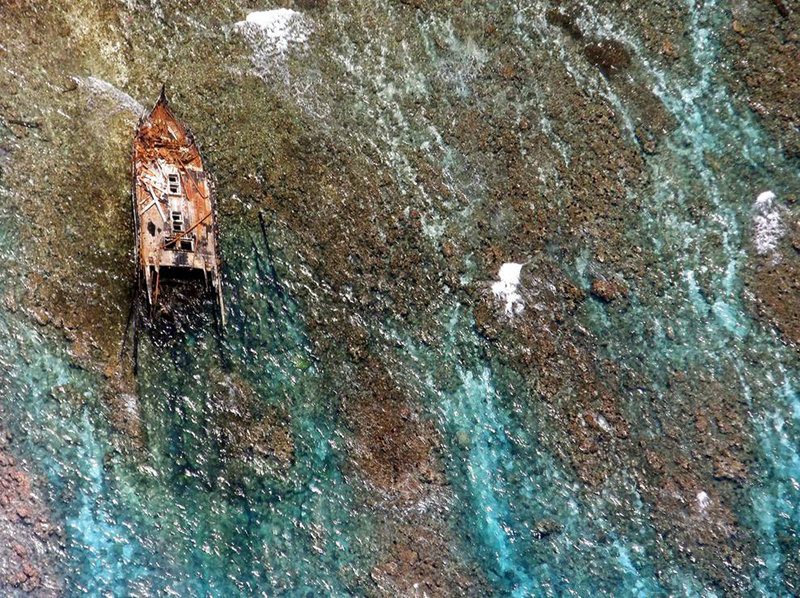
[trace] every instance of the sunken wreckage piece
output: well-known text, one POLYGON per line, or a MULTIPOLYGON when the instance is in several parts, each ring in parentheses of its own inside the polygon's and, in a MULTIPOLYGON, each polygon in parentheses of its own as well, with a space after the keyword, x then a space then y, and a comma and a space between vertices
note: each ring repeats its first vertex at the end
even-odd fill
POLYGON ((217 224, 210 177, 204 170, 200 152, 189 129, 173 113, 169 106, 162 86, 161 94, 150 114, 141 118, 136 130, 133 147, 132 182, 132 196, 137 254, 141 278, 145 285, 148 302, 152 310, 158 303, 159 283, 167 279, 202 278, 207 286, 211 285, 222 327, 225 321, 221 283, 217 224))

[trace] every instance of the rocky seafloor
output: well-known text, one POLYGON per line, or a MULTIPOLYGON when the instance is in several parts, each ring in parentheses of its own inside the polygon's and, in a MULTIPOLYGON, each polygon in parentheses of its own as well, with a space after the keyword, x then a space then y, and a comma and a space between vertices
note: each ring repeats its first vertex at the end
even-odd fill
POLYGON ((398 0, 255 2, 123 0, 0 0, 0 596, 787 596, 800 594, 800 211, 800 5, 790 0, 666 2, 398 0), (179 288, 167 290, 163 309, 140 329, 137 373, 123 341, 135 278, 128 176, 133 127, 165 81, 173 109, 192 127, 216 184, 228 326, 218 335, 210 303, 179 288))

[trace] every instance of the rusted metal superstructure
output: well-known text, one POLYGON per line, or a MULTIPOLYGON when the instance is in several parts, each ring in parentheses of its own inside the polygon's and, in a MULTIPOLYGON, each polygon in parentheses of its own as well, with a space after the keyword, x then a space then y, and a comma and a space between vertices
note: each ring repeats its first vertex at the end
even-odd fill
POLYGON ((189 129, 171 111, 163 87, 160 96, 151 112, 141 119, 136 130, 133 147, 132 197, 136 237, 136 253, 149 304, 152 308, 158 304, 159 285, 166 280, 195 278, 212 287, 222 326, 225 319, 220 274, 217 221, 210 177, 205 171, 199 150, 189 129))

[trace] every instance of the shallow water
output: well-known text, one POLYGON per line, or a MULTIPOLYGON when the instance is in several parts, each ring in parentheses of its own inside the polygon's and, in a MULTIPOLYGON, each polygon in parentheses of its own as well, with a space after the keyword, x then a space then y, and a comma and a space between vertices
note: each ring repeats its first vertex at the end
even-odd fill
POLYGON ((34 20, 26 3, 5 8, 16 36, 2 46, 10 101, 0 131, 0 296, 0 412, 29 473, 41 481, 53 519, 65 525, 64 555, 56 564, 67 596, 343 596, 347 595, 648 596, 792 595, 798 580, 800 382, 796 350, 755 308, 747 278, 758 259, 793 259, 772 246, 759 250, 754 202, 761 192, 774 190, 778 238, 793 226, 789 197, 800 192, 797 168, 730 85, 723 35, 736 8, 720 1, 681 4, 684 46, 675 64, 654 53, 634 18, 601 2, 583 3, 577 23, 585 37, 619 40, 634 58, 626 74, 607 77, 589 62, 566 30, 545 17, 549 2, 422 7, 380 0, 358 3, 307 3, 242 24, 249 12, 274 6, 132 2, 48 6, 34 20), (176 109, 192 126, 217 181, 229 324, 218 336, 207 304, 176 307, 173 319, 142 329, 136 382, 109 401, 109 368, 131 368, 114 360, 124 328, 133 269, 128 253, 126 177, 130 130, 139 105, 149 105, 166 73, 176 109), (587 131, 554 112, 562 92, 568 113, 573 91, 608 109, 612 142, 637 153, 643 175, 617 177, 630 209, 596 207, 609 247, 598 246, 571 203, 568 171, 594 158, 581 149, 587 131), (736 437, 721 449, 706 435, 679 437, 689 414, 721 408, 736 437), (490 291, 501 263, 523 263, 518 313, 490 291), (654 153, 638 149, 645 94, 670 124, 654 153), (610 303, 588 295, 596 278, 624 278, 628 296, 610 303), (564 319, 549 319, 564 280, 586 295, 564 319), (720 451, 746 461, 746 475, 725 477, 709 466, 720 451), (509 184, 521 168, 534 187, 522 213, 509 184), (621 247, 635 248, 645 265, 638 269, 606 257, 621 247), (109 422, 126 408, 142 433, 133 439, 109 422), (537 390, 549 369, 564 375, 554 399, 537 390), (83 188, 69 170, 76 167, 108 184, 83 188), (547 365, 536 360, 550 333, 559 342, 547 365), (585 448, 575 439, 592 421, 597 442, 585 448), (523 148, 514 163, 497 156, 511 142, 523 148), (667 464, 650 471, 643 455, 652 448, 667 464), (15 128, 8 120, 22 116, 42 122, 34 128, 15 128), (446 241, 456 246, 453 262, 444 261, 446 241), (37 322, 36 308, 44 306, 50 322, 37 322))

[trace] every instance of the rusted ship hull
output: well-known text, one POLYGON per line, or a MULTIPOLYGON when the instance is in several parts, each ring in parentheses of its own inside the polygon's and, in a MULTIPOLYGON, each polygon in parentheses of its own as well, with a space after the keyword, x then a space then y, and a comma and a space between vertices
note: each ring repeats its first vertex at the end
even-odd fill
POLYGON ((194 278, 207 286, 212 291, 222 326, 225 321, 221 280, 217 221, 211 179, 204 169, 201 155, 190 130, 172 113, 163 90, 151 113, 141 119, 135 133, 132 166, 132 197, 138 265, 149 305, 154 308, 158 303, 160 285, 168 280, 194 278))

